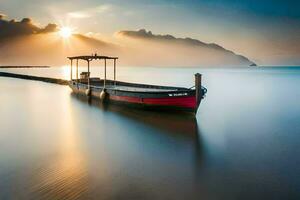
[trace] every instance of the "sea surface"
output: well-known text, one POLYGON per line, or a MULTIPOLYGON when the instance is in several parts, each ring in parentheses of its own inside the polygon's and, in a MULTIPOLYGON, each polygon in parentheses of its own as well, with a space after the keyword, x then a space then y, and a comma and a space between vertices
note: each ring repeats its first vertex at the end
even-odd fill
MULTIPOLYGON (((196 199, 220 199, 224 200, 247 199, 300 199, 300 67, 210 69, 190 68, 118 67, 117 80, 136 82, 191 87, 194 82, 194 73, 198 72, 203 74, 203 84, 209 91, 201 103, 196 117, 130 109, 116 106, 104 106, 98 101, 88 102, 86 98, 74 95, 68 87, 41 82, 0 77, 0 199, 40 199, 56 200, 65 199, 95 199, 99 200, 124 199, 196 199)), ((46 69, 18 69, 0 70, 18 73, 70 79, 70 71, 66 66, 46 69)), ((92 75, 103 77, 103 68, 92 68, 92 75)), ((109 77, 113 77, 111 68, 108 68, 109 77)), ((86 70, 81 66, 80 71, 86 70)))

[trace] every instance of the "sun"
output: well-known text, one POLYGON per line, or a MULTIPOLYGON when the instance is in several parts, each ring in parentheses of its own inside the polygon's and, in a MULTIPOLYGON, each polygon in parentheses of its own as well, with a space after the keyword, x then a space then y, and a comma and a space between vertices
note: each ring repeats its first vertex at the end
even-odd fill
POLYGON ((64 38, 69 38, 72 34, 72 29, 68 27, 62 27, 59 32, 60 36, 64 38))

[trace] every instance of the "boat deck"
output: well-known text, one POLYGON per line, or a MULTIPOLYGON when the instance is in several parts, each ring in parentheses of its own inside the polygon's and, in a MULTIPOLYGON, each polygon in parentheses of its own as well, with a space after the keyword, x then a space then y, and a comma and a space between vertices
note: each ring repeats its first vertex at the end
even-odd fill
MULTIPOLYGON (((113 89, 122 91, 139 92, 172 92, 181 90, 185 90, 188 88, 172 87, 164 86, 148 85, 144 84, 130 83, 117 81, 115 85, 113 80, 106 80, 106 88, 109 89, 113 89)), ((103 80, 101 80, 97 78, 92 78, 91 77, 90 82, 91 87, 98 88, 103 88, 104 84, 103 80)), ((87 84, 87 81, 83 80, 79 80, 79 83, 82 84, 87 84)), ((76 80, 72 80, 75 82, 76 84, 76 80)))
POLYGON ((125 91, 142 92, 168 92, 177 91, 177 89, 167 89, 151 88, 145 88, 130 86, 119 86, 109 85, 105 87, 108 89, 113 89, 125 91))

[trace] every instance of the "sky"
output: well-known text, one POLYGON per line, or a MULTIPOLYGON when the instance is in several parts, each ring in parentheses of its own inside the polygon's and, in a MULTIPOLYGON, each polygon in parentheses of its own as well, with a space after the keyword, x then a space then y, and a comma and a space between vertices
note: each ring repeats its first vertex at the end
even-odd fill
POLYGON ((112 43, 116 42, 115 36, 117 32, 124 30, 134 30, 145 29, 157 34, 170 34, 176 37, 184 38, 189 37, 208 43, 215 43, 238 54, 245 56, 254 62, 260 65, 300 65, 300 1, 292 0, 192 0, 133 0, 129 1, 119 0, 87 0, 83 1, 79 0, 68 1, 54 0, 28 0, 24 1, 16 0, 0 0, 0 13, 4 14, 7 18, 20 20, 25 17, 30 17, 36 24, 44 26, 50 23, 55 23, 61 26, 71 26, 76 32, 103 39, 112 43))

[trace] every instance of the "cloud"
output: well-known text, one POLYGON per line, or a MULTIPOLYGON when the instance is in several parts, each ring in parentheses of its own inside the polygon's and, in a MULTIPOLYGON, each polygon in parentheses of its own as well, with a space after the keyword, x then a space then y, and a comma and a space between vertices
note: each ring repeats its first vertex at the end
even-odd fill
POLYGON ((95 10, 96 10, 96 12, 100 13, 104 13, 112 10, 113 6, 109 4, 102 4, 104 5, 97 6, 95 10))
POLYGON ((5 14, 0 13, 0 19, 4 19, 6 16, 5 14))
POLYGON ((3 17, 5 16, 1 14, 0 17, 0 41, 4 39, 7 39, 19 36, 23 36, 35 34, 45 33, 54 32, 58 29, 56 24, 51 24, 51 23, 44 27, 39 27, 33 23, 32 19, 28 18, 24 18, 20 21, 17 21, 13 19, 12 20, 8 20, 3 17))
POLYGON ((77 19, 89 18, 92 16, 83 11, 75 11, 77 12, 72 12, 68 13, 68 16, 71 18, 79 18, 77 19))
POLYGON ((73 11, 68 13, 67 15, 69 18, 73 18, 80 19, 90 18, 98 14, 104 14, 112 10, 113 8, 113 6, 109 4, 103 4, 95 7, 89 8, 88 8, 81 10, 73 11))
POLYGON ((49 33, 58 31, 58 26, 57 25, 53 23, 49 23, 48 25, 41 29, 40 30, 38 33, 49 33))

